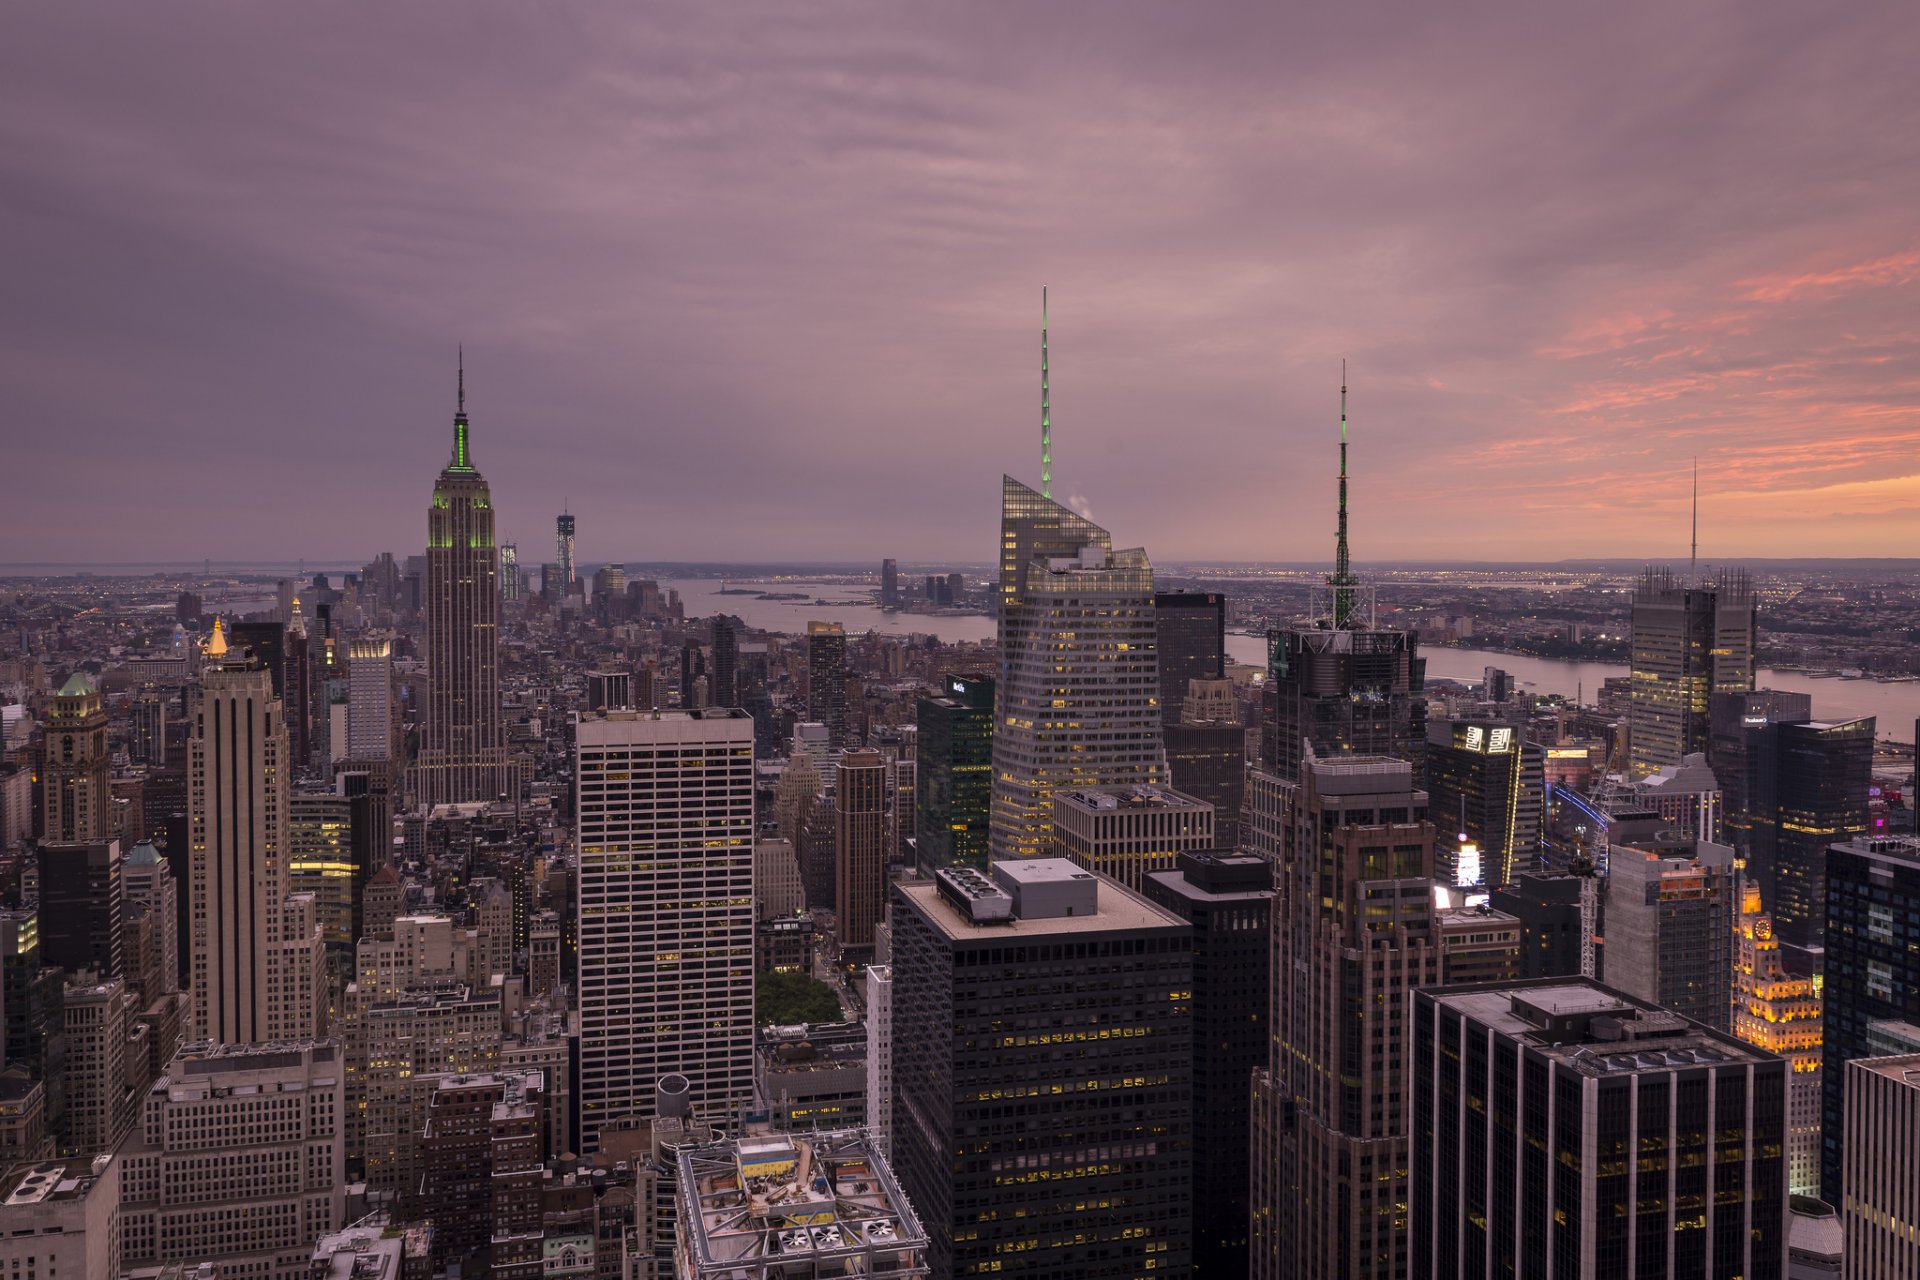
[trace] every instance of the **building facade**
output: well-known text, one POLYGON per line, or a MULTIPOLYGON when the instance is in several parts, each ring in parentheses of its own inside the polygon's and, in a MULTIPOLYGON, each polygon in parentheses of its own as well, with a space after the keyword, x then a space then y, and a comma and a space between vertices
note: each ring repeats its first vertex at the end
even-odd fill
POLYGON ((994 730, 995 685, 991 676, 970 674, 945 676, 940 695, 920 698, 917 706, 916 777, 917 862, 925 875, 945 865, 987 866, 993 781, 992 750, 994 730))
POLYGON ((1754 689, 1756 606, 1749 579, 1741 572, 1728 572, 1713 586, 1683 586, 1668 569, 1648 569, 1636 588, 1631 608, 1631 699, 1629 709, 1629 774, 1637 780, 1664 766, 1679 764, 1685 755, 1707 752, 1710 740, 1710 704, 1713 694, 1746 692, 1754 689))
POLYGON ((1225 676, 1225 596, 1217 592, 1159 591, 1153 596, 1159 668, 1162 719, 1169 726, 1178 722, 1191 679, 1219 679, 1225 676))
POLYGON ((1915 1152, 1920 1149, 1920 1055, 1860 1059, 1847 1063, 1845 1198, 1842 1209, 1844 1275, 1851 1280, 1920 1280, 1920 1239, 1913 1226, 1920 1221, 1920 1181, 1914 1177, 1915 1152))
POLYGON ((1148 873, 1173 870, 1180 853, 1217 849, 1214 812, 1210 804, 1164 787, 1117 787, 1098 789, 1068 789, 1054 792, 1051 852, 1112 878, 1137 892, 1143 891, 1148 873))
POLYGON ((887 838, 887 795, 889 784, 887 763, 877 750, 855 750, 843 755, 837 768, 834 789, 835 823, 835 928, 844 963, 864 963, 872 959, 876 929, 885 917, 887 880, 890 855, 887 838))
POLYGON ((1609 985, 1722 1032, 1730 1030, 1735 942, 1739 921, 1740 897, 1734 853, 1729 847, 1701 841, 1692 856, 1660 853, 1622 845, 1613 846, 1606 886, 1606 974, 1609 985))

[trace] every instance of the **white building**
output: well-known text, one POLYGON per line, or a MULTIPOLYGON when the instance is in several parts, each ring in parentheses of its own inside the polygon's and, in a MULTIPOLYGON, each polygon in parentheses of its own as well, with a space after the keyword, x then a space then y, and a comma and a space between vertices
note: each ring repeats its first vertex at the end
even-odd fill
POLYGON ((41 1280, 118 1280, 121 1273, 121 1162, 111 1156, 101 1155, 15 1167, 0 1182, 0 1275, 41 1280))
POLYGON ((179 1261, 212 1262, 222 1280, 305 1280, 315 1242, 344 1223, 342 1052, 337 1042, 282 1042, 244 1045, 196 1044, 183 1049, 145 1096, 141 1124, 122 1149, 122 1253, 128 1270, 179 1261))
POLYGON ((651 712, 617 711, 579 717, 576 725, 578 974, 581 1042, 581 1130, 584 1150, 596 1150, 600 1126, 625 1115, 651 1116, 656 1082, 672 1073, 687 1077, 696 1113, 720 1121, 751 1101, 753 1088, 754 820, 753 720, 738 708, 651 712))
POLYGON ((384 760, 391 758, 393 745, 393 713, 391 641, 385 637, 369 637, 350 641, 348 656, 349 703, 346 755, 355 761, 384 760))
POLYGON ((267 669, 251 660, 228 661, 224 637, 215 627, 189 751, 191 977, 195 1035, 226 1044, 311 1039, 318 1035, 325 1005, 323 947, 312 894, 290 894, 290 760, 286 724, 267 669))
POLYGON ((1041 856, 1047 849, 1054 791, 1062 788, 1165 784, 1168 775, 1162 736, 1153 571, 1144 550, 1113 551, 1108 531, 1005 476, 999 609, 1000 678, 994 737, 990 845, 993 859, 1041 856))
POLYGON ((879 964, 868 967, 866 992, 868 1046, 867 1059, 867 1124, 882 1155, 891 1157, 891 1124, 893 1097, 892 970, 890 965, 879 964))

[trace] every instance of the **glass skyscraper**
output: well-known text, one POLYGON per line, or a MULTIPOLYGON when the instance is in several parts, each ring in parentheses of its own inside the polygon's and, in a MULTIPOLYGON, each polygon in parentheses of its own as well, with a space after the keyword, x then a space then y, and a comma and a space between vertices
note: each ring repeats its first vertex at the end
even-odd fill
POLYGON ((1713 586, 1681 586, 1669 570, 1648 570, 1636 589, 1632 606, 1629 772, 1637 780, 1664 766, 1679 765, 1685 755, 1709 751, 1710 705, 1712 694, 1753 690, 1756 610, 1749 580, 1744 573, 1727 573, 1713 586))
POLYGON ((985 868, 988 860, 994 726, 995 682, 986 675, 947 676, 941 696, 920 698, 917 709, 917 862, 927 874, 949 864, 985 868))
POLYGON ((1045 849, 1052 816, 1052 796, 1055 789, 1164 783, 1167 773, 1162 737, 1153 572, 1144 549, 1113 551, 1109 532, 1007 476, 1003 480, 999 637, 1001 667, 993 751, 993 793, 990 842, 994 858, 1038 856, 1045 849))

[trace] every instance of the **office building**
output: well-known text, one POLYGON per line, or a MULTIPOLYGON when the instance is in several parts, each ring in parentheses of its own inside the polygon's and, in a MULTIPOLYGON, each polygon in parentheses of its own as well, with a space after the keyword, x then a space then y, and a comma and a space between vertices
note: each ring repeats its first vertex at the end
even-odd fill
POLYGON ((507 791, 508 780, 500 698, 499 651, 500 596, 494 514, 489 486, 470 460, 462 374, 452 457, 437 479, 430 508, 425 589, 423 645, 428 675, 419 754, 414 767, 412 791, 416 802, 427 805, 496 800, 507 791))
POLYGON ((320 1032, 325 1008, 323 946, 312 895, 293 893, 289 877, 291 844, 287 727, 267 671, 252 659, 231 660, 217 626, 207 652, 189 752, 191 987, 195 1036, 225 1044, 312 1039, 320 1032))
POLYGON ((709 698, 709 705, 723 708, 742 706, 739 688, 739 648, 738 633, 732 620, 724 616, 717 616, 713 621, 712 659, 709 698))
POLYGON ((1632 790, 1632 805, 1636 811, 1658 814, 1669 829, 1690 838, 1718 842, 1722 840, 1723 792, 1703 753, 1691 753, 1675 764, 1663 765, 1635 783, 1632 790))
POLYGON ((116 978, 103 981, 88 973, 64 988, 63 1025, 67 1043, 66 1080, 66 1109, 61 1146, 72 1151, 113 1152, 131 1112, 138 1064, 129 1062, 129 1022, 132 1000, 123 982, 116 978))
POLYGON ((517 544, 510 542, 500 544, 500 580, 502 603, 509 608, 521 604, 523 592, 522 572, 518 563, 517 544))
POLYGON ((227 641, 235 654, 249 654, 270 672, 275 697, 280 698, 287 721, 288 742, 296 767, 308 762, 317 715, 320 741, 324 743, 326 730, 325 716, 330 702, 328 678, 339 673, 337 664, 328 658, 343 652, 328 621, 328 605, 320 605, 321 635, 317 641, 321 652, 317 681, 310 665, 310 648, 305 621, 295 594, 281 620, 236 622, 227 628, 227 641))
POLYGON ((1325 759, 1307 757, 1293 809, 1288 855, 1276 872, 1272 973, 1271 1060, 1254 1082, 1253 1276, 1262 1278, 1365 1277, 1371 1280, 1409 1276, 1407 1242, 1407 1019, 1413 991, 1440 980, 1432 886, 1435 835, 1425 791, 1415 788, 1411 763, 1382 757, 1345 754, 1325 759))
POLYGON ((876 928, 885 917, 889 855, 886 814, 888 769, 879 751, 855 750, 841 756, 834 785, 835 829, 835 930, 844 964, 866 963, 872 959, 876 928))
POLYGON ((1788 1092, 1788 1181, 1793 1196, 1819 1197, 1820 1126, 1823 1086, 1821 993, 1815 977, 1790 974, 1783 959, 1757 883, 1743 878, 1734 977, 1734 992, 1731 1031, 1737 1038, 1787 1059, 1790 1069, 1788 1092))
POLYGON ((765 920, 797 914, 805 909, 805 896, 798 859, 792 842, 777 836, 762 836, 755 841, 754 895, 756 919, 765 920))
POLYGON ((1859 838, 1832 846, 1827 859, 1827 919, 1822 992, 1823 1068, 1821 1198, 1831 1204, 1842 1205, 1847 1073, 1845 1063, 1886 1052, 1889 1023, 1920 1024, 1920 838, 1859 838))
POLYGON ((432 1252, 436 1270, 456 1265, 462 1275, 503 1265, 512 1272, 530 1250, 538 1258, 540 1229, 540 1135, 543 1130, 543 1078, 538 1072, 439 1076, 431 1081, 420 1145, 419 1212, 434 1225, 432 1252))
POLYGON ((1154 595, 1154 612, 1159 671, 1160 707, 1164 724, 1171 726, 1179 722, 1190 681, 1219 679, 1225 677, 1225 596, 1216 592, 1160 591, 1154 595))
MULTIPOLYGON (((1603 879, 1594 873, 1590 863, 1584 863, 1579 872, 1522 871, 1511 884, 1490 893, 1490 907, 1519 921, 1521 940, 1517 976, 1521 979, 1583 976, 1583 956, 1595 953, 1594 935, 1599 932, 1604 908, 1603 879)), ((1595 972, 1584 976, 1603 977, 1595 954, 1595 972)))
POLYGON ((1920 1148, 1920 1055, 1858 1059, 1846 1063, 1845 1150, 1845 1199, 1842 1210, 1844 1276, 1860 1280, 1917 1280, 1920 1268, 1920 1179, 1915 1178, 1915 1157, 1920 1148))
POLYGON ((152 689, 136 695, 129 708, 128 755, 132 763, 164 768, 167 763, 168 699, 152 689))
POLYGON ((585 709, 589 711, 640 709, 634 701, 631 672, 622 670, 600 670, 587 672, 585 709))
POLYGON ((997 687, 990 845, 994 858, 1039 856, 1046 849, 1055 789, 1165 784, 1152 567, 1143 549, 1113 551, 1107 531, 1006 476, 1003 480, 1002 548, 999 605, 1000 678, 997 687))
POLYGON ((313 1245, 344 1224, 346 1182, 341 1137, 343 1104, 341 1054, 337 1042, 288 1042, 265 1044, 194 1044, 183 1049, 143 1097, 141 1121, 122 1149, 122 1263, 129 1270, 158 1267, 185 1259, 214 1264, 219 1275, 275 1280, 306 1280, 313 1245))
POLYGON ((865 1025, 867 1037, 866 1072, 866 1101, 867 1126, 882 1154, 890 1158, 894 1091, 893 1074, 893 1021, 892 970, 889 964, 874 964, 867 969, 865 987, 865 1025))
POLYGON ((351 641, 348 646, 349 707, 346 757, 359 762, 386 761, 394 757, 395 717, 394 713, 391 642, 387 637, 368 637, 351 641))
POLYGON ((1194 1134, 1191 1193, 1194 1274, 1201 1276, 1247 1276, 1248 1268, 1250 1142, 1246 1111, 1251 1074, 1267 1060, 1273 865, 1247 854, 1180 853, 1175 869, 1145 874, 1144 896, 1185 920, 1193 930, 1192 1063, 1194 1134))
POLYGON ((123 1262, 119 1221, 122 1211, 121 1160, 110 1153, 90 1152, 70 1160, 38 1159, 35 1163, 11 1166, 0 1182, 0 1267, 10 1276, 32 1276, 55 1280, 122 1280, 123 1262))
POLYGON ((555 602, 579 591, 580 581, 575 545, 577 524, 576 519, 568 512, 556 517, 556 564, 558 576, 559 596, 555 597, 555 602))
POLYGON ((900 882, 893 887, 894 1163, 907 1196, 926 1224, 932 1274, 1103 1277, 1186 1273, 1191 1266, 1192 930, 1179 917, 1109 880, 1061 858, 996 861, 988 874, 962 866, 938 871, 932 882, 900 882))
POLYGON ((1190 680, 1178 715, 1162 727, 1172 787, 1214 806, 1217 848, 1239 848, 1241 814, 1245 800, 1246 734, 1238 698, 1229 679, 1190 680))
POLYGON ((621 1115, 651 1115, 653 1083, 670 1073, 687 1076, 698 1113, 728 1119, 752 1099, 754 782, 753 723, 740 709, 615 713, 581 716, 576 727, 581 1128, 584 1151, 595 1150, 600 1126, 621 1115))
POLYGON ((810 1131, 868 1127, 868 1098, 867 1031, 860 1023, 847 1021, 760 1028, 755 1053, 755 1112, 765 1115, 774 1130, 804 1135, 810 1131))
POLYGON ((881 570, 880 604, 884 608, 896 607, 899 602, 898 571, 897 562, 891 558, 883 559, 881 570))
POLYGON ((1433 1279, 1494 1276, 1697 1277, 1715 1280, 1781 1280, 1786 1263, 1787 1193, 1783 1154, 1787 1063, 1763 1051, 1591 980, 1548 980, 1420 990, 1413 1004, 1412 1253, 1408 1275, 1433 1279))
POLYGON ((1436 829, 1442 833, 1436 849, 1437 871, 1448 884, 1496 889, 1510 883, 1519 872, 1532 869, 1538 852, 1544 785, 1544 756, 1537 746, 1530 751, 1512 724, 1482 720, 1437 720, 1426 723, 1426 778, 1436 829))
POLYGON ((1440 955, 1440 981, 1444 984, 1519 981, 1523 930, 1520 921, 1484 903, 1439 906, 1435 912, 1436 939, 1440 955))
POLYGON ((89 971, 103 979, 123 973, 123 925, 125 913, 124 860, 118 841, 102 839, 83 843, 42 843, 38 850, 40 933, 43 962, 72 972, 89 971))
POLYGON ((1705 757, 1721 789, 1722 840, 1746 858, 1754 854, 1754 828, 1770 826, 1776 819, 1772 794, 1777 758, 1777 736, 1768 730, 1781 723, 1804 723, 1812 719, 1810 694, 1779 690, 1761 689, 1718 692, 1709 698, 1709 734, 1705 757))
POLYGON ((847 699, 847 654, 845 629, 840 623, 810 621, 807 625, 807 669, 808 681, 807 720, 827 727, 829 748, 837 750, 848 746, 847 699))
MULTIPOLYGON (((707 1145, 682 1145, 677 1152, 677 1237, 672 1275, 682 1280, 783 1280, 792 1276, 868 1276, 902 1280, 934 1274, 928 1265, 932 1242, 884 1156, 863 1130, 826 1130, 802 1138, 778 1134, 743 1136, 707 1145)), ((1020 1274, 1011 1266, 998 1274, 1020 1274)))
POLYGON ((1119 787, 1102 789, 1070 789, 1054 791, 1051 852, 1114 879, 1136 892, 1143 891, 1147 873, 1174 869, 1179 854, 1217 849, 1211 804, 1163 787, 1119 787))
POLYGON ((971 674, 945 676, 939 695, 919 698, 917 709, 916 817, 918 825, 917 862, 925 875, 945 865, 987 866, 992 792, 995 686, 992 677, 971 674))
POLYGON ((357 896, 359 886, 352 844, 352 802, 348 797, 331 792, 300 792, 288 797, 288 879, 291 892, 310 894, 326 946, 348 952, 356 940, 357 896))
POLYGON ((45 758, 40 767, 43 840, 68 844, 108 839, 111 795, 109 774, 108 719, 99 694, 83 673, 75 672, 56 694, 49 709, 45 739, 45 758))
POLYGON ((1771 886, 1775 934, 1796 973, 1818 972, 1820 951, 1826 945, 1826 849, 1867 835, 1876 721, 1873 717, 1848 722, 1812 722, 1776 725, 1778 758, 1774 772, 1774 830, 1755 858, 1763 888, 1771 886))
POLYGON ((1669 570, 1648 568, 1635 590, 1631 608, 1631 699, 1629 707, 1629 774, 1637 780, 1664 766, 1679 764, 1685 756, 1708 751, 1710 740, 1710 704, 1713 694, 1754 690, 1756 603, 1747 574, 1737 571, 1724 572, 1714 586, 1682 585, 1669 570))
POLYGON ((1606 976, 1608 985, 1721 1032, 1730 1030, 1733 965, 1740 901, 1733 850, 1702 840, 1691 855, 1665 853, 1616 844, 1612 849, 1606 887, 1606 976))

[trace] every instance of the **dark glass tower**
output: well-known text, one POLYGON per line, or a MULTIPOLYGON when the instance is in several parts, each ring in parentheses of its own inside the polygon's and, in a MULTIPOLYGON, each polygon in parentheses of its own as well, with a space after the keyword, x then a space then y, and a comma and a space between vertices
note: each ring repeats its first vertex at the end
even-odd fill
POLYGON ((1888 1019, 1920 1024, 1920 840, 1909 838, 1859 839, 1830 846, 1825 873, 1827 907, 1823 1021, 1822 1198, 1834 1204, 1843 1204, 1842 1177, 1846 1062, 1884 1052, 1875 1043, 1872 1024, 1888 1019))
POLYGON ((709 705, 722 708, 740 706, 738 684, 739 647, 737 632, 731 619, 718 615, 713 623, 712 660, 710 674, 709 705))
POLYGON ((1775 725, 1777 759, 1771 808, 1775 818, 1767 857, 1757 859, 1764 902, 1771 904, 1774 929, 1790 971, 1802 974, 1818 971, 1818 954, 1827 939, 1826 852, 1829 846, 1866 834, 1876 721, 1872 717, 1844 723, 1814 722, 1775 725))
POLYGON ((1684 586, 1668 570, 1648 570, 1636 590, 1632 606, 1629 768, 1632 779, 1643 778, 1661 767, 1680 764, 1685 755, 1708 752, 1710 739, 1710 702, 1713 694, 1753 690, 1757 606, 1746 574, 1729 571, 1713 586, 1684 586))
POLYGON ((916 807, 918 818, 917 861, 925 874, 952 864, 984 869, 988 860, 991 807, 995 687, 992 677, 981 675, 947 676, 940 696, 920 698, 917 709, 916 807))
POLYGON ((807 647, 808 661, 808 719, 827 726, 830 747, 836 749, 848 747, 847 684, 848 672, 847 641, 844 627, 839 623, 810 621, 808 625, 807 647))
POLYGON ((1225 597, 1218 593, 1196 592, 1155 592, 1154 607, 1159 662, 1160 706, 1163 722, 1170 725, 1179 723, 1190 680, 1222 678, 1225 672, 1225 597))
POLYGON ((1714 693, 1710 699, 1707 759, 1722 792, 1722 828, 1724 840, 1744 856, 1756 855, 1756 841, 1768 837, 1776 816, 1770 809, 1777 761, 1777 735, 1770 731, 1779 724, 1811 721, 1811 695, 1771 689, 1714 693))
POLYGON ((1455 884, 1481 884, 1491 890, 1511 883, 1518 872, 1532 869, 1537 855, 1541 813, 1540 756, 1529 753, 1513 725, 1495 721, 1448 720, 1427 722, 1427 782, 1438 839, 1435 869, 1455 884), (1460 865, 1466 845, 1471 845, 1480 859, 1477 870, 1460 865))

